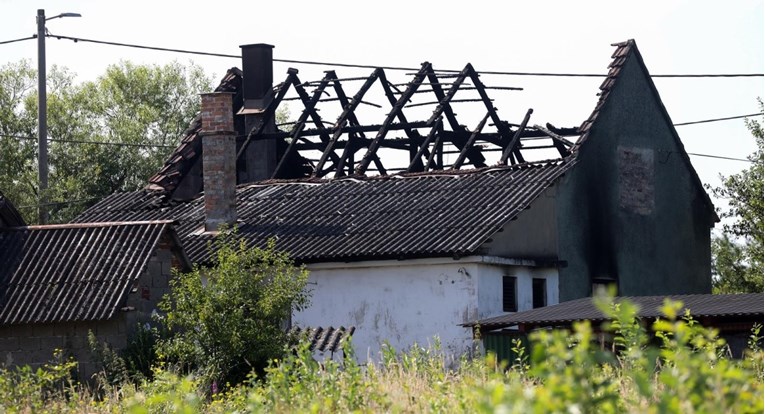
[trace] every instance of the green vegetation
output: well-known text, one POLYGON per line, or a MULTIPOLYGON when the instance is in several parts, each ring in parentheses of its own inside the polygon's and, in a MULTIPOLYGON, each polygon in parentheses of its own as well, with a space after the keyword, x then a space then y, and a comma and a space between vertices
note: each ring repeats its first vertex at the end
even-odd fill
POLYGON ((615 351, 603 350, 596 342, 596 333, 588 323, 576 324, 573 333, 560 331, 538 331, 532 334, 530 354, 521 353, 509 366, 490 355, 472 360, 463 359, 456 369, 445 366, 445 358, 438 348, 426 349, 415 346, 407 352, 399 354, 388 348, 379 364, 360 365, 356 363, 349 343, 344 343, 345 357, 341 362, 325 361, 320 364, 313 359, 306 343, 302 343, 279 360, 273 360, 262 376, 253 374, 246 383, 209 396, 204 376, 179 373, 171 369, 155 367, 153 379, 102 388, 99 393, 89 392, 66 381, 67 364, 52 364, 33 372, 26 368, 0 373, 0 412, 71 412, 184 413, 207 412, 481 412, 543 413, 548 412, 588 413, 758 413, 763 411, 763 365, 762 340, 757 329, 753 334, 748 353, 742 361, 725 358, 724 343, 712 331, 702 327, 686 315, 677 315, 681 304, 668 302, 664 307, 665 318, 652 323, 653 334, 646 333, 634 319, 635 308, 626 302, 616 306, 605 303, 600 305, 612 316, 613 322, 606 325, 615 351))
MULTIPOLYGON (((761 122, 753 119, 746 119, 747 125, 757 143, 757 150, 747 158, 753 163, 749 168, 739 173, 723 178, 722 186, 712 190, 717 198, 727 200, 729 209, 720 216, 734 219, 733 223, 724 225, 722 236, 714 239, 712 244, 714 280, 714 289, 716 293, 763 292, 763 207, 763 128, 761 122)), ((764 106, 760 99, 761 112, 764 106)))
MULTIPOLYGON (((64 68, 53 66, 48 74, 48 117, 50 177, 47 198, 50 203, 60 203, 50 207, 50 222, 67 222, 86 207, 99 199, 115 192, 136 190, 146 185, 146 180, 158 170, 199 109, 198 94, 212 90, 211 82, 200 67, 194 64, 140 65, 122 62, 111 66, 95 81, 76 83, 74 74, 64 68), (116 142, 124 145, 102 145, 97 142, 116 142)), ((0 66, 0 184, 5 195, 17 205, 28 223, 36 223, 39 186, 37 172, 37 113, 36 72, 27 60, 0 66)))
POLYGON ((204 384, 222 389, 228 384, 238 384, 245 380, 250 372, 262 373, 272 359, 280 357, 288 343, 288 334, 285 329, 293 309, 300 310, 307 304, 308 296, 305 290, 307 270, 294 266, 286 253, 275 251, 273 241, 264 249, 247 247, 246 243, 233 232, 227 232, 215 240, 214 266, 207 268, 196 267, 191 273, 176 273, 171 283, 171 293, 165 296, 159 308, 166 313, 160 319, 161 325, 167 328, 169 336, 160 340, 157 348, 160 360, 171 365, 176 371, 193 374, 204 384))

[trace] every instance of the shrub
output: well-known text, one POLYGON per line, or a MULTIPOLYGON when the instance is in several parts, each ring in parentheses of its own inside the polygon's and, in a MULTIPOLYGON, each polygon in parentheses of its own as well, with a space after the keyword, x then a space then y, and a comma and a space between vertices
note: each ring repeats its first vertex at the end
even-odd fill
POLYGON ((163 360, 171 363, 182 372, 194 373, 205 387, 216 387, 220 390, 243 381, 252 370, 262 373, 269 361, 282 355, 288 339, 285 322, 289 320, 293 309, 300 309, 307 304, 308 296, 305 290, 307 271, 294 265, 286 253, 276 251, 271 240, 265 249, 251 248, 232 231, 219 236, 214 245, 214 266, 207 268, 195 267, 192 272, 185 274, 176 273, 171 283, 171 291, 160 304, 160 309, 167 313, 161 318, 170 336, 158 341, 158 351, 163 360))

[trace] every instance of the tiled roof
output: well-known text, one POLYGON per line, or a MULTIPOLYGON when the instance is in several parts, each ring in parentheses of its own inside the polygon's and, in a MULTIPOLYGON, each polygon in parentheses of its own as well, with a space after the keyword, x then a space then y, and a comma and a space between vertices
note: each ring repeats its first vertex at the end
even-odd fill
POLYGON ((309 327, 303 329, 297 328, 292 331, 297 335, 305 335, 305 340, 309 342, 311 351, 330 352, 334 353, 342 350, 342 341, 347 338, 352 336, 356 328, 352 326, 347 328, 343 327, 335 328, 331 326, 327 328, 318 327, 314 328, 309 327))
MULTIPOLYGON (((269 238, 275 238, 277 248, 290 253, 294 259, 303 262, 462 256, 474 253, 484 242, 507 222, 515 217, 574 164, 572 160, 557 160, 553 162, 520 164, 513 166, 470 170, 398 175, 394 176, 321 180, 268 181, 239 187, 237 191, 237 212, 241 225, 238 232, 255 245, 264 246, 269 238)), ((207 244, 211 237, 201 234, 204 222, 203 197, 187 202, 166 201, 159 195, 140 191, 112 195, 90 208, 75 220, 81 222, 152 220, 174 220, 178 222, 177 230, 191 262, 208 262, 207 244)))
POLYGON ((162 235, 171 230, 169 221, 158 222, 108 223, 20 227, 0 229, 0 325, 73 321, 105 320, 111 318, 122 305, 131 286, 143 271, 162 235))
POLYGON ((26 224, 18 211, 10 201, 0 191, 0 228, 5 227, 13 227, 22 226, 26 225, 26 224))
MULTIPOLYGON (((627 300, 639 306, 638 317, 651 319, 663 316, 660 310, 664 303, 665 299, 682 302, 694 318, 751 315, 763 315, 764 301, 763 293, 754 293, 750 294, 727 294, 721 295, 705 294, 654 296, 615 297, 616 302, 627 300)), ((594 305, 593 298, 588 297, 545 307, 489 318, 468 324, 472 326, 477 324, 484 328, 496 329, 521 324, 555 325, 584 320, 598 321, 606 319, 604 314, 594 305)))

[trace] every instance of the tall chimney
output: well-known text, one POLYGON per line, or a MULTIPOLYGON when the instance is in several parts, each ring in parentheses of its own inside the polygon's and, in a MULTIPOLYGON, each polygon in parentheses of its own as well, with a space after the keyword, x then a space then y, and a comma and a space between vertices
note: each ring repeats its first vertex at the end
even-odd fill
POLYGON ((202 94, 201 112, 202 124, 201 132, 203 149, 203 175, 204 189, 205 231, 210 232, 218 231, 221 225, 233 225, 236 220, 236 134, 234 127, 232 110, 233 92, 214 92, 202 94))
MULTIPOLYGON (((274 46, 265 44, 240 45, 242 51, 243 93, 243 108, 237 115, 245 115, 245 135, 249 135, 250 131, 259 128, 266 121, 263 113, 273 98, 273 50, 274 46)), ((276 140, 252 140, 244 154, 246 169, 240 175, 239 183, 258 181, 271 178, 278 162, 276 140)), ((276 132, 275 117, 271 117, 263 130, 264 133, 276 132)))

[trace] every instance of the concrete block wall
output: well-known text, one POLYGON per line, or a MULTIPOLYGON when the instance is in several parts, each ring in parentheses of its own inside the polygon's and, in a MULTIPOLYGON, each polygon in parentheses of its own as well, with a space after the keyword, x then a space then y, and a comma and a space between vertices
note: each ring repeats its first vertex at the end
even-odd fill
POLYGON ((27 365, 36 368, 52 360, 56 349, 62 350, 65 357, 74 357, 78 362, 79 380, 88 380, 98 369, 93 360, 88 341, 88 332, 92 331, 100 341, 105 342, 115 349, 122 349, 127 345, 128 335, 125 314, 119 314, 115 318, 105 321, 77 322, 13 325, 0 327, 0 364, 7 366, 16 366, 27 365))
POLYGON ((88 332, 92 331, 98 340, 106 343, 116 350, 122 350, 127 346, 138 324, 149 322, 152 314, 163 296, 170 291, 169 283, 172 276, 172 268, 181 266, 178 257, 174 252, 172 240, 165 235, 150 258, 144 272, 129 290, 127 300, 122 309, 118 310, 112 319, 103 321, 73 322, 0 326, 0 364, 7 366, 29 365, 36 368, 52 360, 55 349, 62 349, 66 357, 72 356, 79 362, 79 380, 87 380, 100 369, 93 359, 88 340, 88 332))

